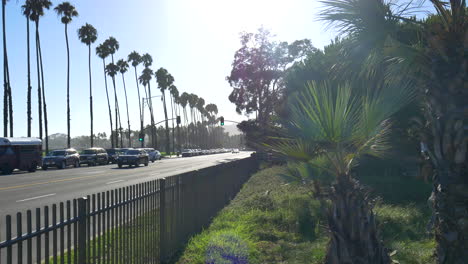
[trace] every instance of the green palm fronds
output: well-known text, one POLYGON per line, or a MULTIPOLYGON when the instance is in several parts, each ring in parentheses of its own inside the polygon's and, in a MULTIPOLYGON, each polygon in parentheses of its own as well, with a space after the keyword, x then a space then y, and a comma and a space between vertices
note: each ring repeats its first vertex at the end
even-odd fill
POLYGON ((291 117, 284 124, 285 138, 275 138, 272 148, 294 160, 310 163, 311 165, 336 175, 345 175, 361 156, 368 155, 382 157, 390 150, 389 135, 391 124, 389 120, 393 114, 411 101, 414 96, 413 90, 409 83, 405 85, 401 83, 395 84, 385 83, 380 86, 366 89, 355 87, 355 84, 350 83, 335 85, 328 82, 310 82, 304 91, 296 95, 289 103, 291 111, 291 117), (327 161, 329 165, 324 165, 323 159, 327 161))

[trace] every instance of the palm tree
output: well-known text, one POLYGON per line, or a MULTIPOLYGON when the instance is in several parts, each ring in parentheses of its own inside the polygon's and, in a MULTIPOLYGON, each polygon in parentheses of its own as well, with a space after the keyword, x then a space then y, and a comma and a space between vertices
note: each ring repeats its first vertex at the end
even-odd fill
POLYGON ((113 149, 114 147, 114 141, 113 137, 114 137, 113 129, 113 125, 111 108, 109 96, 108 91, 107 80, 106 69, 106 65, 105 58, 109 56, 109 51, 107 46, 103 43, 97 46, 96 49, 96 53, 103 61, 104 76, 106 93, 108 105, 109 117, 110 121, 111 137, 111 145, 113 149))
POLYGON ((189 144, 189 134, 188 127, 189 129, 188 123, 188 119, 186 107, 189 101, 189 94, 185 92, 183 92, 179 99, 181 107, 182 106, 184 114, 184 122, 186 129, 186 133, 185 138, 186 144, 189 144))
MULTIPOLYGON (((141 62, 141 57, 139 53, 135 51, 134 51, 128 55, 128 62, 130 62, 134 68, 134 71, 137 88, 138 96, 140 119, 140 133, 143 134, 143 119, 142 112, 141 99, 139 85, 137 73, 137 67, 141 62)), ((142 148, 144 143, 145 142, 142 142, 142 148)))
POLYGON ((116 88, 115 77, 119 71, 120 69, 117 65, 111 62, 105 68, 106 73, 111 77, 113 83, 114 93, 115 106, 115 110, 116 120, 115 118, 116 126, 116 133, 115 133, 117 138, 116 143, 116 147, 119 147, 118 144, 118 132, 120 131, 121 142, 120 147, 123 147, 122 144, 122 130, 120 118, 120 113, 119 109, 118 98, 116 88))
POLYGON ((211 124, 212 128, 212 133, 211 137, 213 141, 212 143, 213 147, 215 144, 214 144, 216 140, 215 139, 214 127, 213 126, 216 121, 218 112, 218 108, 216 104, 207 104, 205 107, 205 111, 210 114, 209 120, 211 124))
POLYGON ((148 87, 147 91, 148 91, 147 95, 148 105, 150 112, 151 125, 152 133, 152 146, 156 148, 157 146, 156 136, 156 132, 153 113, 152 108, 153 110, 151 96, 150 82, 152 78, 153 74, 153 71, 148 67, 150 66, 145 66, 145 68, 139 78, 140 83, 145 87, 145 91, 146 91, 146 87, 148 87))
POLYGON ((171 153, 170 150, 170 140, 168 123, 168 119, 166 103, 165 91, 173 84, 174 80, 174 78, 170 75, 166 69, 162 68, 160 68, 155 74, 158 86, 161 92, 162 96, 164 112, 165 116, 166 138, 166 153, 171 153))
POLYGON ((7 51, 6 34, 6 24, 5 9, 7 0, 2 0, 2 17, 3 39, 3 44, 4 66, 4 136, 7 137, 8 135, 8 118, 10 122, 10 137, 13 137, 13 118, 12 99, 11 86, 9 76, 9 71, 7 51))
POLYGON ((303 182, 312 182, 311 186, 315 187, 315 194, 323 203, 325 198, 319 195, 324 186, 320 186, 319 175, 331 178, 333 182, 327 195, 333 203, 327 212, 328 226, 331 236, 325 263, 335 264, 348 263, 366 263, 370 264, 391 263, 388 253, 379 239, 377 227, 371 204, 363 188, 351 175, 351 171, 362 158, 371 156, 383 157, 389 149, 390 118, 393 114, 411 101, 413 94, 409 86, 395 85, 388 83, 376 89, 358 89, 350 84, 333 85, 327 82, 321 83, 312 82, 300 93, 296 95, 288 106, 291 114, 288 120, 284 120, 284 137, 272 143, 273 149, 287 156, 297 164, 290 167, 298 169, 291 175, 296 175, 303 182))
MULTIPOLYGON (((191 132, 193 140, 196 136, 196 127, 197 123, 196 116, 194 110, 198 101, 198 97, 196 94, 191 93, 189 96, 188 101, 191 113, 192 130, 191 132)), ((196 142, 191 142, 192 144, 196 142)))
POLYGON ((68 36, 68 24, 72 21, 73 17, 77 17, 78 13, 74 6, 67 2, 63 2, 54 8, 58 16, 61 16, 61 21, 65 26, 65 34, 67 53, 67 147, 69 148, 71 147, 70 142, 71 139, 70 134, 70 104, 69 100, 70 84, 70 54, 68 36))
MULTIPOLYGON (((114 62, 114 55, 119 48, 119 42, 112 36, 105 40, 103 44, 106 46, 108 51, 111 56, 111 63, 115 65, 114 62)), ((118 133, 122 134, 122 128, 120 124, 119 126, 120 114, 118 106, 118 102, 117 98, 115 84, 114 86, 115 110, 115 114, 116 134, 115 132, 116 137, 115 138, 117 148, 118 146, 118 140, 119 138, 118 133)), ((115 82, 114 78, 113 81, 115 82)))
POLYGON ((78 36, 82 43, 86 44, 88 47, 88 63, 89 79, 90 91, 89 89, 90 95, 90 146, 93 147, 94 145, 93 121, 93 106, 92 87, 91 64, 91 44, 95 42, 97 39, 97 30, 91 25, 87 23, 85 25, 81 27, 78 31, 78 36))
MULTIPOLYGON (((443 1, 439 0, 430 0, 438 14, 421 21, 413 17, 415 11, 422 11, 422 7, 399 9, 404 3, 393 5, 383 1, 364 1, 324 0, 326 7, 321 17, 332 25, 336 25, 342 34, 348 35, 351 40, 348 50, 348 54, 355 57, 355 50, 366 51, 360 54, 361 61, 368 61, 380 55, 383 75, 388 79, 413 81, 419 89, 423 99, 425 116, 432 135, 427 136, 431 141, 423 139, 421 143, 421 151, 427 155, 435 167, 434 187, 433 191, 434 203, 436 250, 438 263, 464 263, 468 258, 468 248, 466 226, 468 222, 468 214, 459 212, 467 212, 466 194, 468 190, 467 175, 467 160, 468 138, 466 134, 466 103, 468 99, 466 69, 468 63, 466 40, 468 24, 466 0, 443 1), (414 28, 418 37, 409 40, 404 33, 409 27, 414 28)), ((375 65, 369 65, 369 69, 375 65)))
MULTIPOLYGON (((172 152, 176 152, 174 151, 175 147, 175 137, 174 118, 174 113, 176 110, 176 100, 178 100, 179 94, 177 87, 175 85, 172 85, 168 88, 170 92, 171 112, 172 126, 172 152)), ((180 138, 178 135, 178 143, 180 146, 180 138)), ((179 127, 177 124, 177 128, 179 129, 179 127)), ((179 148, 178 148, 179 150, 181 149, 179 148)))
POLYGON ((32 12, 31 8, 32 8, 30 0, 27 0, 22 6, 23 15, 26 17, 27 41, 27 73, 28 77, 27 100, 27 136, 31 138, 31 129, 32 115, 31 98, 32 88, 31 83, 30 50, 30 33, 29 20, 32 12))
POLYGON ((205 101, 203 98, 199 97, 196 104, 196 111, 197 109, 200 117, 200 122, 197 127, 199 132, 198 136, 198 140, 203 143, 205 140, 206 142, 206 138, 204 138, 202 133, 204 126, 204 110, 205 101))
POLYGON ((48 0, 33 0, 25 2, 31 6, 31 12, 30 19, 35 22, 36 34, 36 57, 38 80, 38 97, 39 119, 39 135, 42 140, 42 111, 41 107, 43 107, 44 117, 45 143, 46 143, 45 151, 48 152, 48 128, 47 111, 47 107, 45 97, 45 86, 42 56, 40 41, 39 26, 40 17, 44 15, 44 9, 50 9, 52 3, 48 0))
MULTIPOLYGON (((152 132, 152 141, 153 139, 152 146, 156 149, 158 145, 157 142, 157 128, 155 127, 154 116, 154 111, 153 113, 154 108, 152 102, 153 102, 151 94, 150 82, 147 86, 149 90, 146 90, 146 85, 145 88, 145 94, 147 98, 150 112, 152 132)), ((146 53, 141 56, 141 61, 145 68, 149 68, 149 66, 151 66, 153 61, 152 56, 147 53, 146 53)), ((147 69, 146 73, 150 72, 147 69)), ((153 74, 153 72, 151 69, 151 74, 153 74)))
POLYGON ((125 80, 124 75, 128 70, 129 65, 128 64, 125 60, 121 59, 117 61, 117 66, 118 66, 120 70, 119 70, 122 76, 122 78, 124 89, 125 96, 126 102, 127 117, 128 127, 128 133, 129 147, 131 147, 131 133, 129 117, 128 101, 127 97, 125 80))

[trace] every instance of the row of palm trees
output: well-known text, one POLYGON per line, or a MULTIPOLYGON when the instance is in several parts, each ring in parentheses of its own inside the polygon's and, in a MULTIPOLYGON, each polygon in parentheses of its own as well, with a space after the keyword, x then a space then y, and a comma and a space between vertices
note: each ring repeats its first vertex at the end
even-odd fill
MULTIPOLYGON (((135 51, 131 52, 126 59, 115 60, 114 56, 119 49, 119 43, 114 37, 110 37, 95 48, 96 55, 102 59, 111 134, 112 147, 123 146, 123 141, 121 115, 118 98, 116 77, 120 73, 124 90, 127 118, 128 144, 130 144, 131 131, 125 74, 129 69, 130 65, 133 66, 139 103, 140 123, 140 132, 144 133, 144 113, 145 105, 149 107, 152 138, 151 146, 157 147, 156 125, 154 115, 153 98, 151 88, 151 80, 155 77, 157 87, 161 92, 161 96, 164 112, 166 133, 166 138, 170 138, 169 120, 172 120, 172 146, 176 146, 174 119, 174 115, 179 116, 183 107, 184 125, 188 127, 189 123, 186 107, 189 106, 190 110, 191 124, 213 125, 218 111, 217 106, 213 104, 205 105, 205 100, 197 95, 185 93, 180 94, 174 83, 174 78, 165 68, 160 68, 155 72, 150 68, 153 62, 152 56, 146 53, 142 55, 135 51), (108 75, 111 79, 114 95, 114 108, 112 112, 107 79, 108 75), (144 98, 140 93, 139 83, 143 85, 144 91, 144 98), (138 66, 143 65, 143 71, 138 76, 138 66), (171 117, 169 119, 167 108, 170 103, 171 117), (169 90, 169 98, 166 97, 166 90, 169 90)), ((22 13, 26 18, 27 44, 27 73, 28 77, 27 98, 27 136, 31 137, 32 110, 31 106, 32 96, 31 68, 30 21, 35 24, 35 43, 37 83, 39 138, 45 140, 45 147, 48 152, 48 125, 44 75, 39 27, 40 23, 40 18, 44 16, 45 12, 53 6, 49 0, 26 0, 22 6, 22 13)), ((63 2, 54 8, 64 26, 67 56, 67 147, 70 147, 70 134, 71 130, 70 119, 70 56, 68 26, 79 14, 75 7, 69 2, 63 2)), ((5 8, 7 0, 2 0, 2 14, 4 58, 4 136, 13 136, 13 117, 11 88, 9 73, 6 40, 5 8)), ((92 45, 97 41, 98 32, 91 24, 87 23, 78 29, 78 37, 88 48, 89 97, 90 119, 90 145, 94 147, 93 104, 92 73, 91 64, 92 45)), ((170 141, 166 140, 166 152, 170 151, 170 141)), ((190 133, 196 135, 198 129, 191 129, 190 133)))

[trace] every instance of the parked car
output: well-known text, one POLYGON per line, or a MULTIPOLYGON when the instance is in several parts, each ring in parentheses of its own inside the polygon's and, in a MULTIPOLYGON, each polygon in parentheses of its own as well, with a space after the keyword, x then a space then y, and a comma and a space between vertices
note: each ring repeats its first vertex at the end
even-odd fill
POLYGON ((149 159, 152 163, 153 162, 157 160, 161 160, 162 156, 161 158, 161 153, 159 151, 152 148, 145 148, 144 150, 148 153, 149 157, 149 159))
POLYGON ((141 164, 143 164, 148 167, 149 161, 149 156, 147 152, 146 154, 146 151, 142 149, 131 149, 126 152, 118 157, 117 161, 119 169, 120 167, 121 169, 123 165, 128 165, 130 168, 133 164, 136 168, 137 167, 141 164))
POLYGON ((42 170, 46 170, 50 167, 56 167, 59 169, 64 169, 68 166, 74 166, 75 168, 80 166, 80 156, 76 150, 74 149, 66 149, 62 150, 57 150, 51 151, 43 158, 42 165, 42 170))
POLYGON ((182 157, 189 157, 193 156, 193 153, 191 149, 183 149, 182 152, 182 157))
POLYGON ((233 150, 232 148, 232 153, 239 153, 239 149, 234 148, 233 150))
POLYGON ((38 166, 42 166, 42 141, 38 139, 34 138, 12 138, 0 137, 0 169, 3 174, 11 174, 14 169, 25 170, 31 172, 35 172, 38 166))
POLYGON ((108 155, 108 162, 114 164, 118 161, 117 160, 118 155, 122 153, 122 149, 118 148, 112 148, 110 149, 106 149, 106 151, 108 155))
POLYGON ((86 164, 89 166, 99 165, 97 164, 103 165, 108 164, 108 155, 105 149, 101 148, 95 148, 97 147, 93 148, 90 148, 83 150, 80 156, 80 164, 86 164))

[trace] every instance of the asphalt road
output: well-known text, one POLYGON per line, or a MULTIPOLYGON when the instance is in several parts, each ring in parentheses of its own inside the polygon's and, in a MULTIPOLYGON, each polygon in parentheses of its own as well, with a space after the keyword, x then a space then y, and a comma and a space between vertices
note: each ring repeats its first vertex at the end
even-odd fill
POLYGON ((155 179, 166 177, 223 163, 239 159, 245 158, 250 156, 251 152, 242 152, 237 154, 228 153, 194 157, 165 159, 151 163, 147 168, 140 164, 140 167, 125 168, 119 169, 116 164, 112 165, 89 167, 85 166, 78 168, 68 168, 63 170, 55 169, 50 169, 46 171, 39 170, 35 173, 17 172, 11 175, 0 175, 0 222, 3 222, 5 215, 9 214, 13 216, 18 212, 24 213, 29 209, 33 210, 35 208, 88 195, 155 179))

